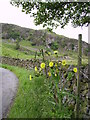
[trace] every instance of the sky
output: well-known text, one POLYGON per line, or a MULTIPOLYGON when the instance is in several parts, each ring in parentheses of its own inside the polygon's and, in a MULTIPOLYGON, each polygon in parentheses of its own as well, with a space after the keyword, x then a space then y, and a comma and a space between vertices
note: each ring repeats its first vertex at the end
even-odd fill
MULTIPOLYGON (((38 29, 43 29, 42 25, 38 26, 35 26, 34 23, 34 18, 30 17, 30 16, 29 14, 25 14, 25 13, 21 11, 21 8, 16 8, 18 7, 13 6, 10 4, 10 0, 0 0, 0 23, 8 23, 18 25, 22 27, 26 27, 28 28, 35 29, 40 30, 38 29)), ((66 37, 78 39, 78 34, 82 34, 82 40, 86 42, 88 42, 88 27, 84 27, 80 28, 82 27, 73 28, 70 23, 63 29, 62 30, 59 26, 57 29, 53 30, 55 33, 66 36, 66 37)))

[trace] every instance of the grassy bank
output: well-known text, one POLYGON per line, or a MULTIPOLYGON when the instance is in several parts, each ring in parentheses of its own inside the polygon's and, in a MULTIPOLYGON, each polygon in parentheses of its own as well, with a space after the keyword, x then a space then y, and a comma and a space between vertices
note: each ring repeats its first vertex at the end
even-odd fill
POLYGON ((15 101, 14 102, 13 106, 11 108, 10 112, 8 116, 10 118, 37 118, 46 117, 50 117, 50 113, 51 107, 49 103, 48 104, 47 91, 47 86, 44 85, 44 79, 45 79, 43 75, 43 77, 33 78, 32 78, 31 82, 29 79, 29 75, 32 74, 33 76, 33 72, 32 70, 30 71, 25 70, 25 69, 12 66, 6 65, 2 65, 2 67, 3 67, 10 70, 11 71, 13 71, 15 73, 19 80, 19 86, 15 101))
POLYGON ((46 83, 45 85, 45 78, 44 76, 36 77, 33 76, 34 74, 33 70, 26 70, 26 69, 13 66, 6 65, 2 65, 2 67, 8 69, 13 72, 15 73, 19 80, 19 85, 17 94, 13 104, 10 111, 8 115, 8 118, 50 118, 54 117, 57 118, 58 116, 62 118, 63 118, 63 116, 67 118, 69 118, 71 114, 71 111, 68 111, 68 108, 63 108, 62 112, 58 113, 60 114, 54 115, 52 112, 52 108, 54 107, 52 103, 49 102, 48 96, 49 92, 49 88, 48 87, 46 83), (29 80, 29 77, 30 73, 33 77, 32 80, 29 80))

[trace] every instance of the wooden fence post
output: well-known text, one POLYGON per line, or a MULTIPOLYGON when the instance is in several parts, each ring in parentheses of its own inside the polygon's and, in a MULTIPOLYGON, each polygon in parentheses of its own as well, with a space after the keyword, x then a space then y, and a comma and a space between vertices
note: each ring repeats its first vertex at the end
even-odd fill
POLYGON ((81 82, 80 72, 82 59, 82 34, 79 34, 78 37, 78 71, 77 75, 78 73, 77 80, 77 94, 76 105, 75 118, 79 118, 79 114, 80 104, 79 100, 80 102, 80 80, 81 82))
MULTIPOLYGON (((88 41, 88 98, 87 111, 86 112, 87 116, 89 116, 90 118, 90 41, 88 41)), ((90 26, 89 25, 88 34, 89 35, 90 30, 90 26)), ((89 37, 90 39, 90 36, 89 37)))

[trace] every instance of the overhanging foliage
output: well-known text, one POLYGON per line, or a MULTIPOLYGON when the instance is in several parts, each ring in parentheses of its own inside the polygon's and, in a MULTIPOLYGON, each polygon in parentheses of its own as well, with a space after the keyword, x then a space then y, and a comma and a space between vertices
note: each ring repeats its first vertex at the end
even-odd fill
POLYGON ((29 15, 34 17, 35 24, 38 25, 42 24, 44 26, 42 27, 48 26, 53 28, 61 25, 61 28, 65 28, 63 27, 68 24, 70 20, 71 22, 74 27, 81 26, 88 26, 90 22, 90 16, 89 18, 90 8, 89 10, 90 6, 90 2, 49 2, 49 0, 46 2, 34 2, 27 0, 26 1, 22 0, 11 0, 11 4, 16 6, 19 7, 21 6, 22 8, 22 12, 25 12, 27 14, 31 14, 29 15))

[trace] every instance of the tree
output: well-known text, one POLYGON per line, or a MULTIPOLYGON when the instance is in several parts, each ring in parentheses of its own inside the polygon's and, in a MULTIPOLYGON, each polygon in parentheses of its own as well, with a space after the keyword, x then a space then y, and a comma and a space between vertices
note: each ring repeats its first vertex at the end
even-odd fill
MULTIPOLYGON (((61 25, 61 28, 65 28, 63 27, 69 23, 69 21, 71 21, 71 22, 74 27, 81 26, 88 26, 90 22, 90 18, 89 15, 90 11, 89 6, 90 6, 90 2, 48 2, 53 0, 47 0, 47 2, 33 2, 26 0, 28 1, 16 0, 18 1, 14 0, 11 0, 11 4, 17 6, 17 7, 21 6, 22 8, 22 12, 25 12, 27 14, 31 14, 29 15, 34 17, 35 25, 38 25, 43 24, 43 27, 47 26, 53 28, 61 25)), ((73 0, 69 0, 71 1, 73 0)))

